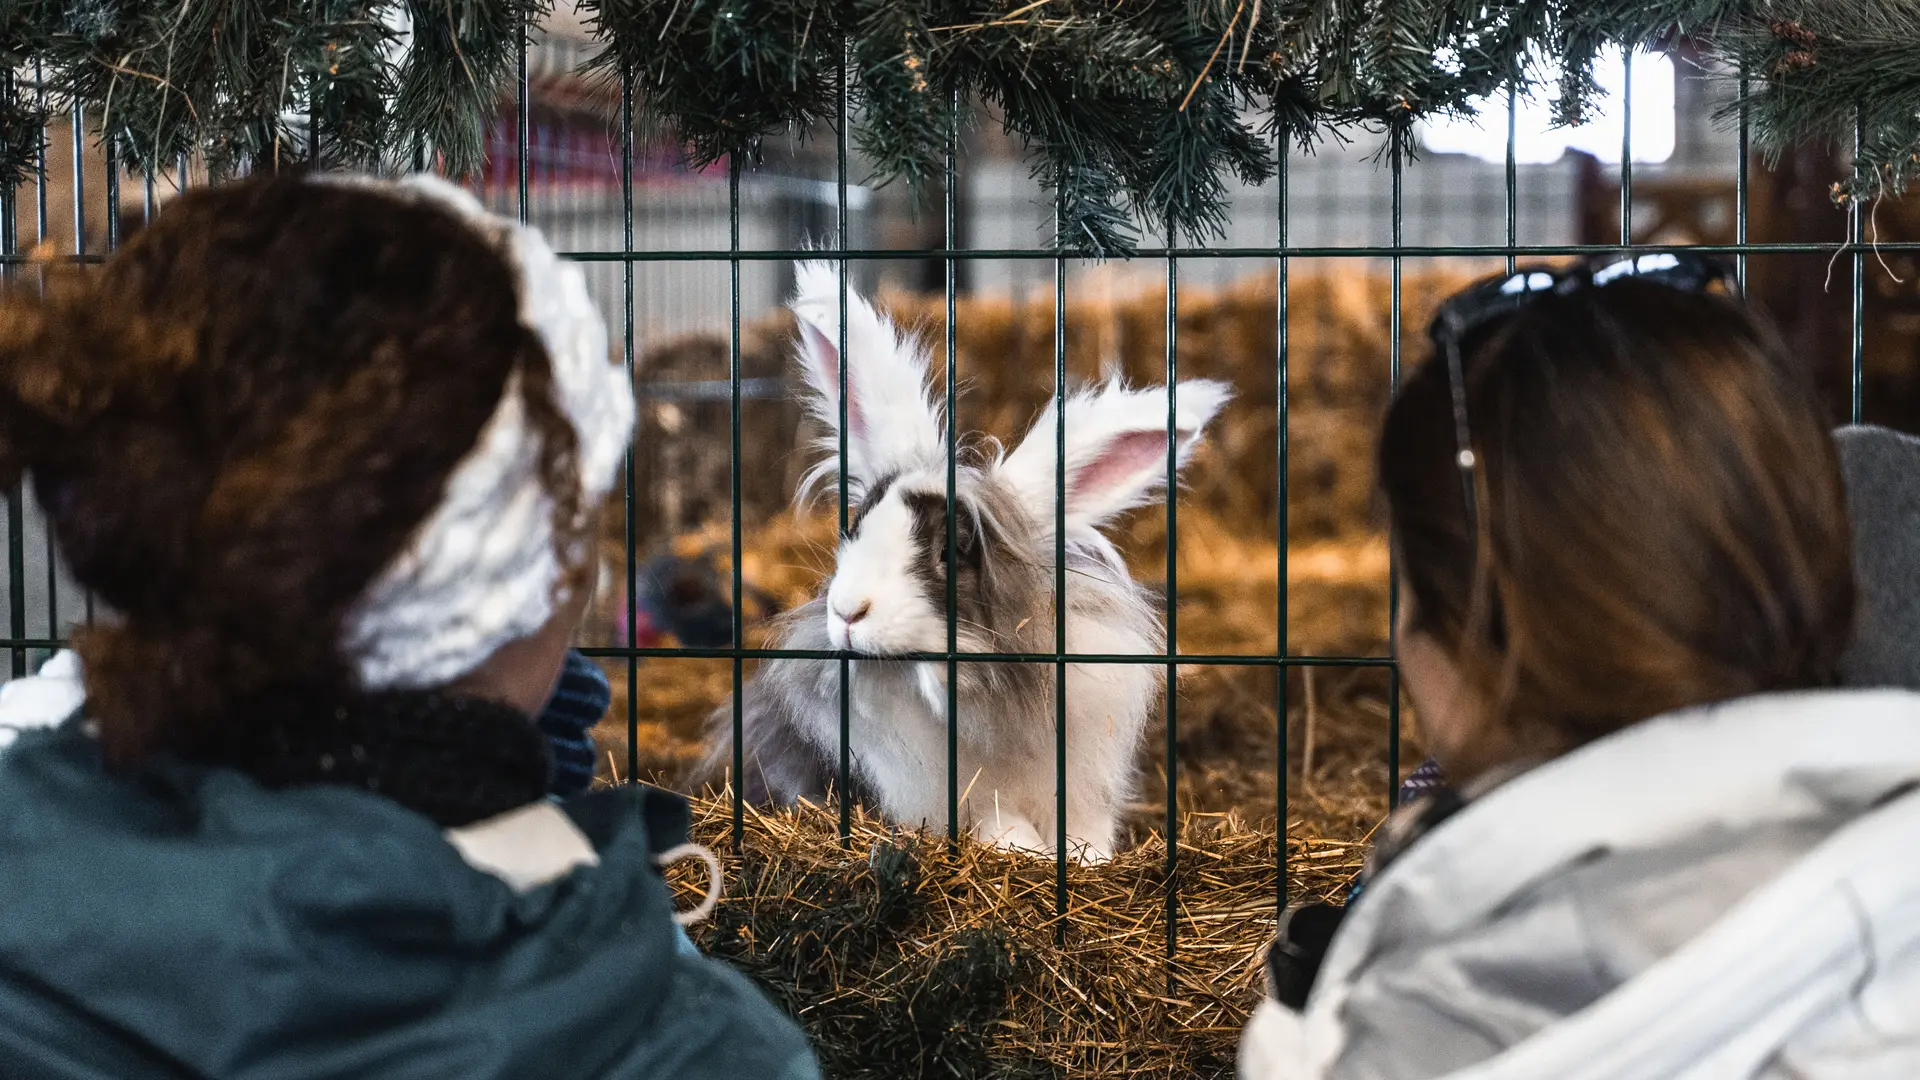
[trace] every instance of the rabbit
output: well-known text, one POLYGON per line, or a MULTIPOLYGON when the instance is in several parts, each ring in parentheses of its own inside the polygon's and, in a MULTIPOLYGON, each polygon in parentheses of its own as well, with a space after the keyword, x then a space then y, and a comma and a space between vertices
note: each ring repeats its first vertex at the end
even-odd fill
MULTIPOLYGON (((947 440, 944 419, 930 392, 926 353, 857 295, 847 296, 846 484, 851 516, 830 581, 817 597, 774 621, 775 648, 850 651, 850 795, 900 825, 945 828, 948 814, 947 663, 891 658, 947 650, 947 440)), ((1138 390, 1115 381, 1071 395, 1066 402, 1065 547, 1068 577, 1065 645, 1070 653, 1156 654, 1165 649, 1161 592, 1135 581, 1102 527, 1153 498, 1167 479, 1168 406, 1164 388, 1138 390)), ((985 442, 956 461, 954 529, 958 652, 1050 653, 1055 645, 1056 414, 1051 403, 1011 452, 985 442)), ((1056 854, 1055 664, 960 661, 958 665, 958 782, 965 791, 960 826, 997 847, 1056 854)), ((1085 861, 1104 861, 1114 851, 1122 810, 1133 794, 1137 750, 1164 678, 1158 664, 1088 664, 1066 666, 1066 833, 1070 855, 1085 861)), ((756 805, 821 800, 837 780, 840 739, 839 664, 830 660, 779 658, 766 661, 745 685, 742 703, 742 796, 756 805)), ((829 433, 822 446, 837 449, 840 417, 840 281, 831 263, 800 266, 794 301, 809 408, 829 433)), ((1175 461, 1183 465, 1230 392, 1221 382, 1191 381, 1178 384, 1175 461)), ((708 775, 722 777, 733 761, 731 706, 721 706, 710 719, 708 775)), ((837 475, 836 452, 812 469, 799 497, 837 475)))

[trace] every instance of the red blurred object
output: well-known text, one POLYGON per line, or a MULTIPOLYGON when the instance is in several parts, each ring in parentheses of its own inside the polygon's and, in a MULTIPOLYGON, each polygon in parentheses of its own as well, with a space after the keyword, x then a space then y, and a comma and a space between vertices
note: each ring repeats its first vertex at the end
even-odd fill
MULTIPOLYGON (((634 612, 634 640, 632 648, 652 648, 665 647, 671 643, 670 636, 659 630, 644 610, 634 612)), ((629 629, 623 620, 615 629, 615 639, 618 647, 627 647, 626 636, 629 629)))

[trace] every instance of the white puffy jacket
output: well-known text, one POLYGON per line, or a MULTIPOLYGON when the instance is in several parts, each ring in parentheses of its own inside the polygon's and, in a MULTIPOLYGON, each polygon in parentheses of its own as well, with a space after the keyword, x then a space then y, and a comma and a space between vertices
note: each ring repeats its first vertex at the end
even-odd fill
POLYGON ((64 649, 48 659, 37 675, 13 680, 0 685, 0 749, 5 749, 26 729, 59 725, 80 708, 85 696, 81 667, 77 653, 64 649))
POLYGON ((1470 802, 1389 863, 1344 918, 1301 1014, 1267 1000, 1247 1026, 1239 1058, 1242 1080, 1913 1080, 1920 1077, 1920 694, 1882 689, 1759 696, 1654 718, 1533 769, 1470 802))

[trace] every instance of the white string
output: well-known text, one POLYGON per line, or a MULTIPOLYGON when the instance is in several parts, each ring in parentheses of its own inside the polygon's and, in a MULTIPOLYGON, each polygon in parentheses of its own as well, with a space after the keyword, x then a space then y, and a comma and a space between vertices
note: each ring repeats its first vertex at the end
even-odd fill
POLYGON ((1869 214, 1868 227, 1869 240, 1876 259, 1882 268, 1896 284, 1906 283, 1887 263, 1881 251, 1877 223, 1877 212, 1885 192, 1876 192, 1869 214))
POLYGON ((673 863, 690 856, 697 857, 705 863, 709 873, 708 887, 702 901, 693 909, 686 911, 676 911, 673 916, 674 921, 682 927, 691 926, 707 918, 716 907, 722 891, 723 873, 719 860, 710 849, 696 843, 684 843, 654 857, 655 864, 663 870, 673 863))
POLYGON ((1849 239, 1841 241, 1827 264, 1826 275, 1823 287, 1823 292, 1830 292, 1832 283, 1833 271, 1839 257, 1851 243, 1851 236, 1854 220, 1859 215, 1859 203, 1857 198, 1850 198, 1847 206, 1849 239))

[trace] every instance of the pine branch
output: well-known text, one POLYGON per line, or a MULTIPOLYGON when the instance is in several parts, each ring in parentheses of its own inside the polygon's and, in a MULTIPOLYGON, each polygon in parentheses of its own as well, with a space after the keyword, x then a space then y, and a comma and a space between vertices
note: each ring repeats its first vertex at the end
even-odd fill
POLYGON ((688 146, 690 162, 703 167, 734 154, 754 161, 765 138, 787 130, 804 131, 836 115, 843 42, 848 28, 843 5, 826 0, 586 0, 582 9, 608 43, 592 62, 592 69, 612 78, 630 71, 643 120, 676 131, 688 146))
MULTIPOLYGON (((296 103, 314 129, 311 144, 321 155, 315 164, 325 167, 367 167, 380 163, 390 144, 392 123, 387 105, 396 90, 387 55, 394 44, 394 35, 381 18, 383 5, 375 0, 321 0, 325 21, 317 26, 288 26, 288 59, 293 69, 301 73, 300 100, 296 103)), ((308 157, 307 147, 300 148, 299 157, 308 157)))
POLYGON ((13 0, 0 6, 0 187, 10 191, 29 176, 35 167, 48 119, 31 76, 33 61, 49 49, 63 20, 63 13, 48 0, 13 0))
POLYGON ((932 78, 934 39, 927 26, 928 5, 914 0, 853 0, 851 6, 856 28, 851 47, 853 77, 859 89, 856 99, 866 112, 857 145, 875 164, 876 177, 882 182, 904 177, 916 204, 931 177, 942 175, 948 126, 949 96, 932 78))
MULTIPOLYGON (((1798 1, 1769 5, 1767 21, 1755 17, 1734 27, 1720 39, 1734 64, 1742 65, 1754 80, 1748 98, 1756 144, 1773 157, 1796 143, 1814 141, 1850 149, 1858 125, 1862 143, 1850 176, 1834 187, 1837 202, 1902 194, 1920 177, 1920 49, 1920 4, 1910 0, 1852 0, 1844 5, 1798 1)), ((1737 104, 1724 111, 1726 120, 1739 108, 1737 104)))
MULTIPOLYGON (((631 77, 642 124, 677 136, 694 164, 754 159, 766 137, 838 122, 842 85, 858 115, 852 138, 875 165, 875 182, 902 179, 917 192, 942 172, 953 98, 994 107, 1061 208, 1056 244, 1100 255, 1129 251, 1144 221, 1190 241, 1219 235, 1227 221, 1229 182, 1263 183, 1282 138, 1304 149, 1356 127, 1386 131, 1391 154, 1411 154, 1413 123, 1424 116, 1467 113, 1486 94, 1540 90, 1542 61, 1559 64, 1554 106, 1561 122, 1578 122, 1599 92, 1592 68, 1600 51, 1688 34, 1723 79, 1747 71, 1755 142, 1770 153, 1809 139, 1862 147, 1853 172, 1835 191, 1842 200, 1902 192, 1920 173, 1920 0, 1128 0, 587 0, 585 12, 606 43, 590 70, 606 78, 631 77)), ((0 180, 17 180, 33 164, 50 110, 87 109, 128 159, 151 171, 198 152, 216 172, 303 158, 316 143, 324 164, 377 167, 407 149, 432 150, 455 173, 481 164, 485 126, 511 92, 522 33, 547 10, 548 0, 401 0, 412 20, 411 46, 401 56, 374 0, 14 0, 0 8, 0 63, 13 80, 0 91, 0 180), (46 73, 45 89, 23 85, 33 62, 46 73)))
POLYGON ((397 74, 393 116, 394 133, 402 148, 428 150, 439 154, 451 174, 467 175, 483 164, 485 129, 514 82, 522 36, 551 10, 550 0, 405 0, 414 25, 411 46, 397 74))
MULTIPOLYGON (((366 0, 242 0, 162 5, 125 1, 76 4, 56 15, 43 11, 33 54, 47 73, 47 90, 56 109, 79 107, 95 114, 124 159, 149 173, 171 166, 183 154, 200 152, 216 177, 248 164, 266 167, 303 158, 305 141, 288 124, 291 113, 318 118, 322 139, 334 141, 344 161, 360 164, 377 153, 385 138, 385 103, 389 95, 383 55, 390 34, 374 15, 377 5, 366 0)), ((46 116, 34 115, 27 121, 44 125, 46 116)))

